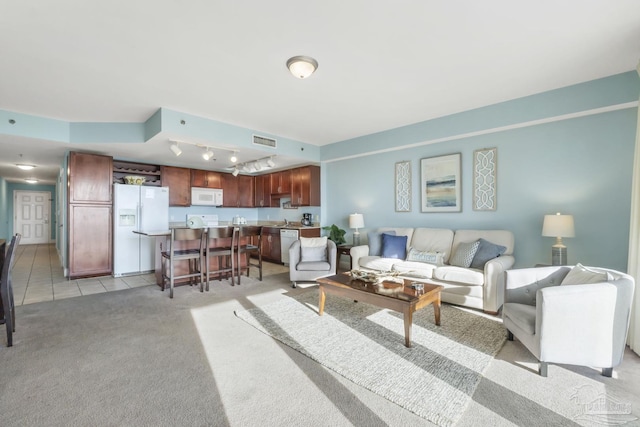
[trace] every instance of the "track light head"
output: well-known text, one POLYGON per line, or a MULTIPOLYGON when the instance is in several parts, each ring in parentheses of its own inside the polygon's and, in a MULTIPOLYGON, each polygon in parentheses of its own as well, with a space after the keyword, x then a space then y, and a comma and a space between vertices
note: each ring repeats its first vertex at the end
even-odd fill
POLYGON ((239 169, 235 168, 234 169, 232 173, 232 174, 235 178, 239 173, 240 172, 239 169))
POLYGON ((171 151, 176 155, 174 156, 179 156, 182 154, 182 150, 179 147, 177 142, 173 142, 170 146, 171 151))
POLYGON ((237 158, 235 150, 230 158, 230 160, 232 163, 236 163, 238 159, 237 158))
POLYGON ((267 160, 267 165, 271 168, 275 167, 275 163, 271 157, 270 156, 267 160))
POLYGON ((212 158, 214 154, 212 150, 207 147, 206 149, 205 147, 205 151, 202 155, 203 159, 207 161, 211 159, 212 158))

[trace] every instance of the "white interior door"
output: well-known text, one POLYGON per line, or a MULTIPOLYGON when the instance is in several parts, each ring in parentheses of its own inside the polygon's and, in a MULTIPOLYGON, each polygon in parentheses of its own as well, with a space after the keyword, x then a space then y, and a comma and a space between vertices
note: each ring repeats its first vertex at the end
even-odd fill
POLYGON ((51 233, 50 226, 50 199, 51 195, 49 192, 27 191, 16 191, 14 193, 14 233, 19 233, 22 235, 20 244, 39 244, 48 243, 51 233))

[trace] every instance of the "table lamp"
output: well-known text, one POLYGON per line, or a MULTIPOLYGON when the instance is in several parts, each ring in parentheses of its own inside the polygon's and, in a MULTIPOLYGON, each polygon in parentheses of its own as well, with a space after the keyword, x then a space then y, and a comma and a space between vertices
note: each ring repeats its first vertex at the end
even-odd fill
POLYGON ((572 215, 563 215, 558 213, 554 215, 545 215, 543 225, 542 236, 552 237, 556 237, 556 242, 552 247, 552 265, 567 265, 567 250, 562 241, 562 237, 575 237, 574 224, 574 220, 572 215))
POLYGON ((355 231, 353 234, 353 245, 357 247, 360 243, 360 239, 359 241, 360 235, 358 229, 364 227, 364 222, 362 214, 355 213, 349 215, 349 227, 355 229, 355 231))

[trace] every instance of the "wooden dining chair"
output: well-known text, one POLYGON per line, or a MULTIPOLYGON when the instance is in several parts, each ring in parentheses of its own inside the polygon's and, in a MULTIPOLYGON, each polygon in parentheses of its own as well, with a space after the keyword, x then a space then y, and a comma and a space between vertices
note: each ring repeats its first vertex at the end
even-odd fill
POLYGON ((237 254, 238 285, 240 284, 243 270, 247 271, 247 277, 249 277, 250 267, 256 267, 259 271, 259 280, 262 281, 262 257, 260 247, 261 249, 262 235, 262 226, 240 226, 238 237, 237 254), (253 263, 251 261, 251 254, 253 253, 257 254, 257 262, 253 263), (246 262, 243 267, 242 260, 243 255, 246 257, 246 262))
POLYGON ((231 226, 226 227, 212 227, 207 230, 207 242, 205 252, 205 274, 206 290, 209 291, 209 282, 212 276, 220 281, 224 278, 231 278, 231 284, 234 285, 235 266, 234 255, 234 251, 236 246, 237 234, 238 228, 231 226))
POLYGON ((5 324, 7 336, 7 347, 12 347, 12 336, 15 331, 15 308, 11 273, 15 259, 16 249, 22 236, 18 233, 13 236, 1 268, 0 285, 0 298, 1 302, 0 313, 0 322, 5 324))
POLYGON ((204 274, 202 270, 203 259, 203 255, 206 249, 206 229, 202 228, 173 228, 171 231, 169 246, 166 250, 161 252, 162 260, 161 270, 162 274, 162 290, 163 292, 168 281, 170 289, 170 298, 173 298, 173 292, 176 280, 188 278, 192 285, 198 278, 200 286, 200 291, 203 292, 204 274), (181 261, 187 261, 185 263, 176 264, 181 261))

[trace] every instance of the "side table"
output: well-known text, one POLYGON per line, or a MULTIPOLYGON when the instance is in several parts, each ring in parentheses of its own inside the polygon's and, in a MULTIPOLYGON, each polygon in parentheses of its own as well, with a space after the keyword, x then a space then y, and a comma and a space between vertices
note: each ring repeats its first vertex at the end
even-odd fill
POLYGON ((353 246, 353 245, 344 244, 342 245, 338 245, 337 247, 338 267, 340 263, 340 256, 345 255, 349 256, 349 270, 353 269, 352 268, 352 262, 351 258, 350 251, 353 246))

